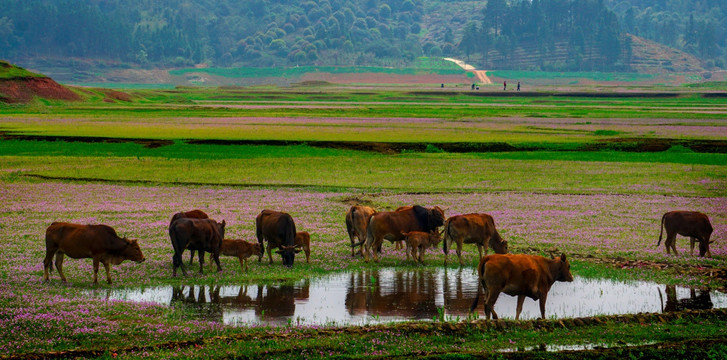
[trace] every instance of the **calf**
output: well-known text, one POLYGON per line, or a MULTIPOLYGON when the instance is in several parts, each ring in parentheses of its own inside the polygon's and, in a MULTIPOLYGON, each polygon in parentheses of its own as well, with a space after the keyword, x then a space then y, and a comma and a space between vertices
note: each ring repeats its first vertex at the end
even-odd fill
MULTIPOLYGON (((256 254, 261 259, 263 255, 263 251, 259 243, 253 243, 238 239, 223 239, 220 251, 221 255, 236 257, 238 258, 241 266, 241 270, 245 272, 249 270, 249 267, 246 259, 256 254)), ((210 268, 213 264, 213 254, 210 254, 210 268)))
POLYGON ((422 256, 426 249, 430 247, 436 247, 440 240, 440 235, 437 230, 433 230, 428 233, 419 231, 412 231, 407 233, 401 232, 405 237, 407 260, 409 259, 409 251, 411 251, 411 255, 415 262, 417 260, 423 265, 425 265, 422 256), (418 256, 416 255, 418 250, 418 256))
POLYGON ((711 257, 711 252, 709 248, 710 240, 713 229, 707 215, 703 213, 694 211, 672 211, 664 214, 661 220, 659 240, 656 247, 660 245, 664 229, 666 229, 667 236, 665 242, 666 251, 668 255, 671 248, 676 256, 678 254, 675 245, 677 234, 684 236, 690 237, 690 254, 693 254, 694 246, 695 242, 699 241, 699 247, 700 257, 711 257))
POLYGON ((305 254, 306 258, 306 263, 309 263, 310 251, 310 234, 304 231, 302 232, 297 232, 295 239, 295 248, 302 248, 305 254))
POLYGON ((570 265, 564 253, 558 258, 549 259, 541 256, 531 255, 494 254, 481 258, 478 268, 479 280, 477 295, 470 307, 470 311, 475 311, 483 288, 485 293, 484 310, 486 318, 490 320, 490 313, 494 319, 498 318, 493 307, 500 293, 503 292, 511 296, 517 296, 516 320, 519 319, 524 299, 526 296, 539 301, 541 318, 545 319, 545 306, 549 290, 555 281, 572 282, 574 278, 570 272, 570 265))
POLYGON ((55 264, 62 281, 67 282, 62 270, 64 254, 74 259, 87 258, 93 258, 93 284, 98 284, 97 276, 100 262, 105 266, 107 281, 111 285, 110 268, 110 263, 117 265, 126 260, 134 261, 139 263, 145 260, 137 241, 119 237, 113 228, 106 225, 83 225, 60 222, 54 222, 47 228, 45 237, 46 251, 44 262, 44 281, 49 281, 49 273, 52 269, 52 259, 55 254, 55 264))

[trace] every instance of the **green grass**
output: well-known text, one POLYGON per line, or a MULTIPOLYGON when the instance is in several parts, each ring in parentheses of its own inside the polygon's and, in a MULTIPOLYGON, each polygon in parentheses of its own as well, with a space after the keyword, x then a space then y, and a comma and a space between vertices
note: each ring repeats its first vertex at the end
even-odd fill
POLYGON ((331 66, 299 66, 287 68, 276 67, 272 68, 252 68, 248 67, 234 68, 194 68, 170 70, 169 74, 175 76, 183 76, 190 73, 204 73, 217 76, 236 78, 278 77, 289 78, 294 78, 302 76, 307 73, 323 72, 336 74, 359 73, 382 73, 387 74, 410 75, 426 73, 427 74, 454 75, 464 75, 465 71, 455 65, 454 67, 432 60, 426 60, 422 59, 409 68, 392 68, 365 66, 343 66, 339 67, 331 66))
POLYGON ((517 79, 530 80, 537 79, 541 80, 546 79, 585 79, 597 81, 614 81, 635 82, 649 80, 657 76, 653 74, 627 73, 603 72, 554 72, 532 71, 498 70, 493 71, 488 71, 488 76, 493 76, 508 79, 517 79))
POLYGON ((0 60, 0 79, 28 78, 31 77, 45 77, 44 75, 31 72, 25 69, 11 64, 5 61, 0 60))

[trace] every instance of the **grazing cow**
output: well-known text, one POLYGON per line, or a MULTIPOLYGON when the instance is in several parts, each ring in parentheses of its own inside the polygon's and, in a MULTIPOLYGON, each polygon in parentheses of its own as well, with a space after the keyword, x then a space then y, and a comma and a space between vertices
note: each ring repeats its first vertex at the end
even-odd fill
POLYGON ((295 242, 295 246, 298 248, 302 248, 305 254, 306 258, 306 263, 309 263, 310 251, 310 235, 308 232, 302 231, 304 232, 298 232, 296 233, 295 242))
POLYGON ((363 257, 364 245, 366 238, 366 231, 369 220, 372 215, 376 213, 376 210, 371 207, 359 205, 355 205, 350 208, 346 214, 345 220, 346 222, 347 232, 349 236, 351 245, 351 256, 355 257, 355 247, 360 245, 360 253, 363 257), (354 237, 358 239, 358 243, 354 243, 354 237))
MULTIPOLYGON (((189 211, 185 212, 181 212, 175 213, 171 219, 169 226, 170 230, 173 223, 177 220, 181 218, 189 218, 206 219, 210 217, 207 214, 201 210, 196 209, 189 211)), ((190 260, 189 264, 192 265, 194 256, 197 249, 196 248, 188 247, 188 250, 190 250, 190 260)))
POLYGON ((706 214, 694 211, 672 211, 664 214, 661 220, 659 240, 656 247, 660 245, 664 229, 666 229, 667 236, 665 242, 666 251, 669 255, 670 249, 674 251, 674 255, 678 255, 675 245, 677 234, 684 236, 690 237, 690 255, 693 255, 694 243, 698 241, 700 257, 711 257, 711 252, 709 248, 710 241, 710 237, 713 231, 710 221, 706 214))
POLYGON ((545 306, 549 290, 555 281, 572 282, 574 278, 570 272, 570 265, 566 258, 565 254, 551 259, 536 255, 510 254, 495 254, 481 258, 478 268, 479 280, 477 296, 470 307, 470 311, 475 311, 483 288, 485 295, 484 307, 485 317, 490 320, 490 313, 494 319, 498 318, 493 307, 500 293, 503 292, 511 296, 517 296, 516 320, 519 319, 524 299, 526 296, 539 301, 541 318, 545 319, 545 306))
POLYGON ((270 264, 273 263, 271 251, 274 247, 279 249, 275 252, 281 255, 284 267, 293 267, 295 254, 300 251, 295 244, 296 231, 295 224, 292 217, 287 213, 270 210, 263 210, 256 218, 256 236, 263 252, 265 248, 263 241, 268 240, 268 253, 270 264))
POLYGON ((407 260, 409 259, 409 251, 411 251, 411 256, 416 263, 417 259, 422 265, 425 265, 422 256, 426 249, 430 247, 436 247, 440 240, 440 234, 437 230, 433 230, 428 233, 419 231, 413 231, 401 234, 405 237, 407 260), (416 255, 418 250, 418 256, 416 255))
MULTIPOLYGON (((263 254, 260 244, 248 242, 240 239, 223 239, 220 251, 221 255, 236 257, 239 259, 242 271, 246 272, 249 268, 247 260, 250 256, 257 255, 259 259, 262 258, 263 254)), ((212 266, 213 255, 210 253, 210 266, 212 266)))
POLYGON ((508 245, 506 240, 502 239, 495 227, 494 221, 491 215, 480 213, 469 214, 452 216, 445 221, 444 232, 443 250, 445 255, 445 266, 447 263, 448 253, 453 241, 458 245, 456 251, 461 267, 463 264, 461 253, 463 243, 471 244, 472 243, 476 244, 479 252, 480 258, 482 258, 484 249, 484 255, 487 255, 487 249, 489 245, 497 254, 506 254, 508 251, 508 245))
MULTIPOLYGON (((379 212, 371 216, 367 230, 364 258, 368 263, 370 250, 379 248, 385 239, 392 242, 401 241, 404 239, 403 233, 414 231, 429 232, 444 224, 444 213, 442 209, 436 206, 430 209, 425 208, 421 206, 415 205, 400 208, 396 211, 388 212, 379 212)), ((375 262, 380 261, 375 250, 373 254, 375 262)))
POLYGON ((143 262, 145 258, 136 240, 131 240, 119 237, 112 227, 105 225, 83 225, 60 222, 54 222, 46 229, 46 255, 44 261, 44 281, 49 281, 49 273, 52 269, 52 259, 55 254, 56 259, 55 264, 62 281, 66 284, 67 280, 63 273, 62 266, 64 254, 74 259, 85 258, 92 258, 94 272, 93 283, 98 284, 97 276, 100 262, 104 265, 108 284, 112 283, 110 275, 110 264, 118 265, 127 259, 139 263, 143 262))
POLYGON ((218 272, 222 271, 219 259, 220 250, 225 231, 225 220, 219 223, 212 219, 180 218, 172 223, 169 230, 170 239, 174 249, 173 262, 173 276, 176 276, 177 267, 180 267, 184 276, 186 276, 186 270, 182 260, 183 251, 188 248, 194 248, 198 250, 199 254, 200 269, 199 274, 203 273, 204 255, 205 251, 211 253, 216 264, 218 272))

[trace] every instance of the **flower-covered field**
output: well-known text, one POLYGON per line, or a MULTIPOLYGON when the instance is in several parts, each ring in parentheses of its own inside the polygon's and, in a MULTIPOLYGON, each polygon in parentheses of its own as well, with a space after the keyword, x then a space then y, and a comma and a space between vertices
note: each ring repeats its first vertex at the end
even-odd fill
MULTIPOLYGON (((128 262, 112 267, 112 286, 101 282, 100 287, 133 287, 162 284, 218 283, 240 284, 249 282, 291 279, 361 267, 396 266, 414 266, 406 262, 404 252, 386 244, 381 264, 364 264, 361 258, 351 258, 344 222, 344 214, 353 201, 366 201, 382 211, 409 204, 443 207, 447 216, 475 212, 486 212, 494 216, 497 228, 510 243, 511 252, 521 252, 533 248, 606 258, 619 257, 672 262, 722 264, 727 252, 727 242, 721 240, 727 236, 727 199, 717 198, 646 195, 564 195, 514 192, 423 194, 365 194, 283 189, 243 189, 216 187, 133 186, 88 184, 14 182, 3 184, 0 191, 5 206, 0 218, 3 250, 0 254, 0 340, 0 352, 23 353, 78 347, 102 348, 115 342, 118 336, 130 336, 138 344, 220 334, 235 331, 213 322, 201 322, 175 310, 149 304, 129 303, 91 299, 83 294, 91 285, 91 260, 66 259, 64 267, 70 285, 62 285, 56 271, 48 284, 42 282, 45 228, 54 220, 81 223, 103 223, 114 227, 120 235, 138 239, 147 260, 140 264, 128 262), (205 270, 205 275, 194 274, 187 278, 171 278, 171 246, 166 229, 173 212, 201 208, 215 219, 227 221, 226 237, 254 241, 254 217, 265 208, 287 211, 294 217, 298 231, 311 232, 311 264, 306 264, 299 255, 293 270, 282 268, 279 256, 274 257, 275 265, 253 261, 249 274, 241 273, 236 259, 222 257, 223 272, 219 274, 205 270), (698 209, 710 215, 714 228, 712 252, 717 260, 704 260, 688 255, 688 239, 679 237, 676 244, 681 253, 677 258, 665 255, 663 246, 656 248, 661 214, 671 209, 698 209)), ((440 248, 427 253, 428 266, 441 266, 444 259, 440 248)), ((465 262, 474 265, 477 251, 474 246, 465 245, 465 262)))

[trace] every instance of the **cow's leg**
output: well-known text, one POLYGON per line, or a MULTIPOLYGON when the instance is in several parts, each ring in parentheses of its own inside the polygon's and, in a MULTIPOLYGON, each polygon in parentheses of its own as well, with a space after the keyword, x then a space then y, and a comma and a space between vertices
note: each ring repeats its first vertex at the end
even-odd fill
POLYGON ((517 301, 516 312, 516 320, 519 320, 519 316, 522 310, 522 307, 525 299, 525 295, 518 295, 517 301))
POLYGON ((190 257, 189 266, 191 267, 193 264, 193 259, 195 254, 195 250, 190 250, 190 257))
POLYGON ((423 260, 423 253, 424 253, 426 249, 425 249, 424 245, 420 245, 418 253, 418 259, 419 261, 422 265, 426 265, 423 260))
POLYGON ((97 275, 99 268, 100 259, 95 257, 93 259, 93 284, 96 285, 98 284, 97 277, 97 275))
POLYGON ((306 263, 309 263, 310 249, 310 247, 306 247, 304 250, 306 255, 306 263))
POLYGON ((215 263, 217 266, 217 271, 219 272, 223 271, 222 270, 219 257, 219 250, 218 252, 214 252, 213 255, 215 263))
POLYGON ((493 288, 494 287, 487 287, 486 290, 485 297, 484 308, 486 319, 490 320, 490 315, 492 315, 492 319, 498 319, 498 316, 494 310, 494 305, 500 293, 501 288, 497 287, 493 288))
POLYGON ((457 242, 457 247, 456 252, 459 260, 460 266, 464 266, 461 253, 462 253, 463 241, 462 242, 459 238, 457 242))
POLYGON ((46 255, 43 262, 44 266, 44 281, 49 281, 49 274, 52 269, 52 260, 57 250, 58 249, 47 249, 46 255))
POLYGON ((478 261, 483 257, 483 246, 484 248, 484 255, 488 254, 487 253, 487 247, 480 244, 477 244, 478 252, 479 252, 479 256, 478 261))
POLYGON ((104 265, 106 273, 107 282, 108 284, 112 284, 112 281, 110 275, 110 263, 109 265, 108 261, 102 261, 103 266, 104 265))
MULTIPOLYGON (((374 242, 374 249, 377 249, 381 247, 384 239, 382 238, 379 240, 374 242)), ((378 252, 376 251, 373 252, 374 261, 378 263, 380 261, 379 259, 378 252)))
POLYGON ((245 266, 246 261, 244 260, 242 256, 238 256, 239 262, 241 267, 241 271, 245 272, 246 271, 245 266))
POLYGON ((545 308, 547 297, 547 292, 543 292, 540 297, 539 302, 540 309, 541 315, 541 319, 545 319, 545 308))
POLYGON ((64 256, 65 255, 61 252, 57 252, 55 256, 56 256, 55 263, 56 267, 61 278, 62 282, 67 283, 67 280, 63 272, 62 267, 64 256))
POLYGON ((203 270, 204 258, 205 251, 203 250, 198 250, 199 266, 199 273, 202 274, 203 274, 203 270))
POLYGON ((269 258, 269 264, 273 264, 272 255, 271 256, 272 245, 271 247, 269 243, 269 245, 267 251, 269 258))
POLYGON ((697 242, 697 239, 694 237, 690 237, 690 256, 693 256, 694 246, 695 246, 695 242, 697 242))
POLYGON ((674 255, 678 255, 678 254, 675 247, 676 237, 676 232, 674 233, 667 233, 667 237, 665 241, 666 250, 667 254, 670 254, 670 249, 674 249, 674 255))

